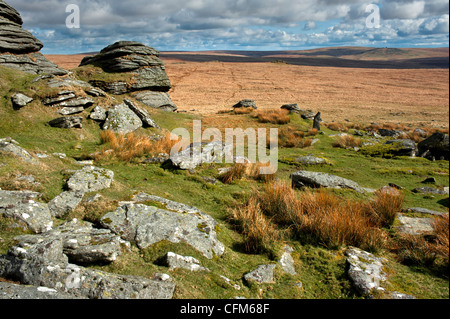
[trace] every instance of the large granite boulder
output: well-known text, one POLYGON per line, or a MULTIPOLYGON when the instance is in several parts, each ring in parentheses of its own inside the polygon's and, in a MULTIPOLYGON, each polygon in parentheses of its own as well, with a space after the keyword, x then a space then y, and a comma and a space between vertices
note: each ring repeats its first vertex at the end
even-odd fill
POLYGON ((125 103, 122 103, 111 107, 107 112, 107 117, 104 123, 102 128, 105 130, 109 130, 113 132, 118 133, 126 134, 134 131, 143 126, 143 122, 141 120, 125 103))
POLYGON ((444 160, 449 160, 450 149, 449 148, 449 135, 441 133, 436 133, 431 136, 418 144, 419 156, 424 157, 429 159, 444 160))
POLYGON ((142 196, 145 196, 145 202, 152 201, 165 205, 166 209, 140 204, 126 204, 120 207, 116 211, 106 214, 101 220, 101 224, 119 235, 125 240, 135 242, 139 248, 144 249, 161 241, 166 240, 175 243, 184 242, 190 245, 209 259, 213 258, 214 254, 219 256, 224 253, 224 245, 217 238, 216 228, 217 222, 210 216, 193 207, 151 195, 141 194, 139 202, 143 200, 142 196))
POLYGON ((45 73, 57 75, 64 75, 68 72, 59 68, 53 63, 48 60, 39 52, 44 45, 28 31, 22 28, 23 21, 19 13, 12 7, 2 0, 0 0, 0 65, 20 70, 28 73, 37 74, 41 74, 45 73))
MULTIPOLYGON (((168 92, 171 87, 170 81, 165 71, 164 63, 159 58, 159 52, 153 48, 143 45, 142 43, 129 41, 121 41, 113 44, 105 48, 97 55, 84 58, 79 66, 92 65, 102 68, 105 72, 112 73, 131 73, 134 80, 127 84, 125 88, 127 92, 146 90, 164 92, 168 92)), ((95 81, 95 85, 103 89, 112 93, 117 93, 117 91, 112 89, 111 85, 120 81, 95 81)))
POLYGON ((86 193, 99 191, 110 187, 114 177, 114 172, 110 170, 99 168, 92 166, 86 166, 79 170, 68 180, 67 185, 70 191, 78 191, 86 193))

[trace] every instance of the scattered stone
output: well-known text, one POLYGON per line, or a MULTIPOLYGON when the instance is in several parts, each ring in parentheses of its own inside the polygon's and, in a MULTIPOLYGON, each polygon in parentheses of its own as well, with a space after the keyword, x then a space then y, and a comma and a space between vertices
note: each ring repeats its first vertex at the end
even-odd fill
POLYGON ((282 106, 281 109, 287 110, 291 113, 300 113, 302 111, 298 106, 298 104, 286 104, 282 106))
POLYGON ((164 92, 143 91, 132 94, 132 97, 147 106, 164 111, 173 112, 177 111, 177 107, 172 101, 168 93, 164 92))
POLYGON ((15 110, 18 110, 24 107, 33 101, 33 99, 25 95, 20 93, 15 93, 11 98, 12 103, 15 110))
POLYGON ((357 248, 352 247, 347 249, 345 253, 347 257, 347 262, 349 265, 348 274, 356 290, 364 296, 370 296, 373 291, 384 291, 384 289, 380 286, 382 282, 386 282, 386 274, 383 269, 384 258, 377 258, 372 254, 357 248))
POLYGON ((85 166, 80 170, 76 171, 74 175, 68 180, 67 185, 69 190, 76 191, 80 191, 86 193, 98 191, 105 189, 110 187, 114 177, 114 173, 110 170, 99 168, 92 166, 85 166))
POLYGON ((262 265, 260 266, 256 269, 251 272, 244 275, 244 279, 248 282, 250 282, 254 281, 260 284, 263 283, 274 283, 274 273, 273 273, 276 266, 275 264, 270 264, 268 265, 262 265))
POLYGON ((96 106, 92 111, 89 117, 94 120, 102 122, 106 120, 107 116, 107 111, 103 108, 99 106, 96 106))
POLYGON ((222 163, 228 154, 231 154, 233 150, 233 145, 226 144, 222 142, 205 142, 201 143, 194 143, 184 150, 170 157, 170 163, 174 166, 178 168, 183 170, 187 170, 194 169, 204 163, 222 163))
POLYGON ((418 156, 426 158, 432 160, 434 159, 439 160, 449 160, 449 152, 450 154, 449 145, 449 135, 441 133, 436 133, 431 136, 418 144, 418 156))
POLYGON ((423 138, 425 138, 429 135, 428 134, 425 130, 418 128, 416 128, 413 133, 423 138))
POLYGON ((0 190, 0 214, 2 214, 8 218, 12 218, 25 225, 27 228, 36 233, 40 233, 45 232, 51 229, 53 225, 52 217, 47 204, 36 202, 36 198, 42 197, 40 193, 27 191, 10 191, 0 190))
POLYGON ((390 298, 393 299, 416 299, 415 297, 407 294, 396 292, 390 292, 389 295, 390 298))
POLYGON ((219 275, 225 282, 231 286, 236 290, 241 290, 241 287, 240 286, 236 284, 232 284, 231 280, 228 278, 224 276, 220 275, 219 275))
POLYGON ((144 249, 163 240, 167 240, 174 243, 184 242, 190 245, 203 254, 206 258, 211 259, 214 255, 221 256, 224 252, 224 245, 217 240, 216 228, 217 223, 212 217, 201 212, 197 208, 159 198, 155 196, 150 196, 148 201, 152 200, 161 202, 166 204, 166 209, 162 209, 152 206, 148 206, 140 204, 127 204, 118 208, 115 212, 108 213, 101 220, 101 224, 119 235, 124 239, 128 241, 136 242, 139 248, 144 249))
POLYGON ((162 153, 158 155, 158 156, 146 159, 143 160, 142 163, 151 164, 161 164, 165 162, 169 159, 170 156, 169 155, 165 153, 162 153))
POLYGON ((60 194, 53 199, 47 204, 53 217, 60 218, 74 210, 82 200, 85 192, 79 191, 67 191, 60 194))
POLYGON ((107 118, 103 126, 103 130, 110 130, 116 133, 120 133, 125 134, 132 132, 143 126, 143 124, 140 118, 124 103, 117 105, 110 108, 107 113, 107 118))
POLYGON ((327 188, 346 188, 354 190, 360 193, 365 193, 364 189, 360 185, 353 181, 337 176, 330 174, 318 172, 303 171, 299 171, 292 174, 291 177, 293 186, 300 188, 305 187, 318 188, 322 187, 327 188))
POLYGON ((210 271, 210 270, 206 268, 201 266, 199 261, 193 257, 187 257, 176 254, 172 252, 168 252, 164 257, 163 261, 165 266, 169 267, 169 269, 173 271, 174 270, 180 268, 189 270, 193 272, 202 271, 210 271))
POLYGON ((17 145, 18 143, 10 138, 4 138, 0 139, 0 152, 5 152, 10 153, 15 156, 18 157, 24 161, 33 165, 39 165, 39 161, 31 156, 29 152, 17 145))
POLYGON ((317 131, 321 131, 321 127, 320 127, 322 120, 321 116, 321 112, 318 112, 315 116, 314 118, 313 129, 316 129, 317 131))
POLYGON ((65 116, 69 115, 78 114, 84 111, 84 107, 80 106, 81 107, 65 107, 57 111, 58 114, 65 116))
POLYGON ((284 248, 284 252, 279 262, 282 267, 283 271, 291 275, 295 275, 297 274, 295 270, 295 264, 294 260, 291 255, 294 251, 294 249, 287 245, 284 248))
POLYGON ((328 165, 331 163, 325 158, 321 157, 317 157, 313 155, 309 154, 311 155, 301 156, 294 159, 294 162, 297 163, 304 165, 328 165))
POLYGON ((403 134, 405 134, 405 132, 397 130, 379 129, 378 131, 381 136, 384 137, 388 137, 397 138, 403 134))
POLYGON ((242 100, 233 106, 233 108, 250 108, 257 109, 257 108, 256 104, 254 100, 247 99, 243 99, 245 100, 242 100))
POLYGON ((443 190, 438 189, 433 187, 421 187, 413 189, 413 192, 423 194, 431 194, 442 195, 446 195, 447 193, 443 190))
POLYGON ((53 153, 52 155, 61 159, 66 159, 67 157, 68 156, 64 153, 53 153))
POLYGON ((80 129, 82 128, 82 124, 83 118, 81 117, 63 117, 52 120, 48 123, 51 127, 67 129, 77 128, 80 129))
POLYGON ((401 215, 397 218, 401 225, 396 228, 401 233, 413 235, 419 235, 425 233, 433 233, 434 231, 432 224, 432 219, 428 218, 416 218, 408 217, 401 215))
POLYGON ((423 181, 420 183, 427 184, 436 184, 436 179, 433 177, 429 177, 427 178, 423 181))

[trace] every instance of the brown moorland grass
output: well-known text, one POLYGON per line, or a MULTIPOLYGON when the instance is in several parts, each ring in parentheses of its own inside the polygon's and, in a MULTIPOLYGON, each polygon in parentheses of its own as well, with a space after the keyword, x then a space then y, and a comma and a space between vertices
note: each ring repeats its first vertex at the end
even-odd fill
MULTIPOLYGON (((307 243, 318 244, 333 248, 349 245, 359 247, 366 250, 375 251, 385 248, 388 241, 387 231, 382 227, 387 227, 393 224, 392 218, 400 209, 404 197, 391 194, 377 193, 377 197, 373 203, 367 203, 341 199, 337 196, 323 191, 325 190, 300 192, 293 189, 288 183, 282 182, 267 183, 261 191, 255 191, 245 206, 238 209, 243 216, 245 209, 253 210, 257 203, 262 213, 273 222, 276 228, 307 243)), ((257 221, 248 227, 265 228, 266 218, 263 225, 256 225, 257 221)), ((252 238, 252 243, 258 242, 252 238)), ((252 230, 252 234, 258 233, 252 230)), ((237 218, 237 214, 232 215, 237 218)))

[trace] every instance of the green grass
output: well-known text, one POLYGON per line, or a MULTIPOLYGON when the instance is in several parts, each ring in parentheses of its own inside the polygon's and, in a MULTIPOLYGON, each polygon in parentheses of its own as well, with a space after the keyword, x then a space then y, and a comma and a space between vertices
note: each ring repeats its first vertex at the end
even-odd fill
MULTIPOLYGON (((293 256, 296 263, 297 276, 286 275, 277 267, 275 273, 276 283, 260 285, 249 284, 243 281, 242 276, 261 264, 274 263, 281 255, 284 242, 275 243, 273 251, 269 254, 248 254, 243 251, 244 239, 234 224, 229 221, 230 209, 238 203, 244 203, 254 189, 261 187, 264 183, 249 179, 238 180, 228 185, 221 183, 211 185, 202 180, 203 176, 219 178, 218 169, 230 165, 218 164, 205 164, 192 172, 169 169, 153 164, 141 164, 138 159, 128 162, 104 159, 96 162, 96 166, 114 170, 115 177, 111 188, 99 192, 104 198, 100 207, 85 207, 70 214, 61 220, 55 220, 55 225, 71 218, 80 217, 96 223, 104 213, 117 207, 119 201, 129 200, 137 193, 144 192, 198 207, 202 211, 212 216, 218 223, 218 239, 226 246, 225 255, 208 260, 189 245, 162 242, 140 251, 134 244, 130 252, 125 248, 116 262, 94 268, 118 273, 151 277, 156 272, 168 273, 168 269, 160 265, 159 260, 169 251, 199 259, 211 272, 190 273, 184 270, 177 270, 170 273, 177 285, 174 298, 231 298, 238 296, 249 298, 272 298, 335 299, 358 298, 346 275, 346 264, 343 252, 293 241, 286 243, 295 248, 293 256), (242 290, 236 290, 222 279, 219 274, 229 278, 232 283, 240 286, 242 290), (294 287, 301 281, 302 289, 294 287)), ((0 138, 10 136, 31 152, 67 153, 68 159, 61 159, 51 156, 42 160, 40 167, 33 167, 7 154, 0 154, 0 189, 14 189, 28 186, 14 184, 13 180, 19 173, 33 175, 41 186, 33 186, 34 190, 42 192, 44 201, 48 201, 63 191, 71 170, 80 169, 74 159, 98 151, 102 148, 98 123, 86 119, 81 130, 65 130, 48 127, 47 122, 57 116, 55 110, 45 107, 37 100, 18 111, 13 110, 10 100, 11 95, 16 92, 28 93, 34 96, 42 96, 48 93, 45 88, 32 83, 33 76, 0 67, 0 138)), ((371 157, 360 152, 331 147, 335 138, 327 136, 336 132, 323 128, 324 134, 317 135, 319 142, 308 148, 280 148, 279 159, 290 159, 309 154, 326 158, 334 165, 303 166, 291 161, 280 161, 276 179, 288 181, 290 174, 300 169, 330 173, 356 181, 362 186, 377 189, 392 182, 405 188, 404 208, 421 207, 441 211, 448 211, 448 196, 427 196, 413 193, 412 189, 422 186, 421 182, 427 177, 435 177, 439 187, 448 186, 449 170, 447 161, 432 162, 424 159, 371 157)), ((448 279, 432 269, 402 265, 389 255, 390 283, 395 290, 413 295, 419 298, 449 298, 448 279)), ((191 115, 149 110, 152 116, 161 127, 170 131, 179 126, 192 131, 192 121, 202 117, 191 115)), ((25 232, 11 226, 14 222, 0 216, 0 253, 5 254, 14 241, 13 237, 25 232)), ((229 115, 242 121, 244 127, 284 127, 280 125, 261 124, 250 115, 229 115)), ((365 195, 346 190, 328 190, 341 197, 357 200, 369 200, 374 196, 370 194, 365 195)), ((305 132, 312 127, 312 121, 302 120, 297 114, 292 114, 290 126, 305 132)), ((141 129, 136 133, 150 135, 162 133, 155 129, 141 129)), ((128 96, 118 96, 118 101, 128 96)), ((87 116, 90 109, 81 114, 87 116)))

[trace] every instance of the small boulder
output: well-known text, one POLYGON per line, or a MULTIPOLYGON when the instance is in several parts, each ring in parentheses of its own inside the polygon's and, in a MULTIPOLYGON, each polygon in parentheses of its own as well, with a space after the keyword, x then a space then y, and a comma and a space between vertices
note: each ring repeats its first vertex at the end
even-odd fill
POLYGON ((417 152, 417 147, 416 143, 412 140, 408 139, 401 139, 399 140, 391 140, 386 142, 385 145, 390 145, 394 146, 391 151, 392 154, 396 156, 408 156, 412 157, 416 156, 417 152))
POLYGON ((60 194, 50 201, 48 204, 51 214, 55 217, 60 218, 74 210, 82 200, 85 192, 79 191, 67 191, 60 194))
POLYGON ((193 257, 187 257, 176 254, 172 252, 169 252, 164 256, 163 261, 165 266, 169 267, 170 270, 174 270, 180 268, 189 270, 193 272, 202 271, 208 271, 210 270, 206 268, 201 266, 199 261, 193 257))
POLYGON ((253 281, 259 284, 266 283, 274 283, 274 270, 276 266, 275 264, 270 264, 268 265, 262 265, 258 267, 254 270, 244 275, 244 279, 248 282, 252 282, 253 281))
POLYGON ((299 171, 291 175, 292 185, 299 188, 305 187, 318 188, 322 187, 325 188, 346 188, 354 190, 360 193, 365 193, 365 190, 357 183, 351 180, 330 174, 319 172, 303 171, 299 171))
POLYGON ((107 113, 107 118, 102 128, 105 130, 110 130, 116 133, 120 133, 125 134, 132 132, 143 126, 143 124, 140 118, 124 103, 117 105, 110 108, 107 113))
POLYGON ((256 104, 254 100, 247 99, 243 99, 245 100, 242 100, 233 106, 233 108, 250 108, 257 109, 257 108, 256 104))
POLYGON ((85 166, 80 170, 76 171, 74 175, 68 180, 67 185, 70 190, 74 191, 78 191, 86 193, 98 191, 105 189, 110 187, 114 177, 114 172, 110 170, 99 168, 92 166, 85 166))
POLYGON ((60 117, 49 122, 49 126, 57 128, 69 129, 76 128, 81 129, 82 127, 83 118, 81 117, 60 117))
POLYGON ((418 144, 418 156, 426 158, 432 160, 432 159, 441 160, 449 160, 449 152, 450 154, 449 145, 449 135, 444 134, 438 132, 418 144))
POLYGON ((13 103, 13 108, 17 110, 22 108, 33 101, 33 99, 25 95, 20 93, 16 93, 11 97, 12 105, 13 103))

